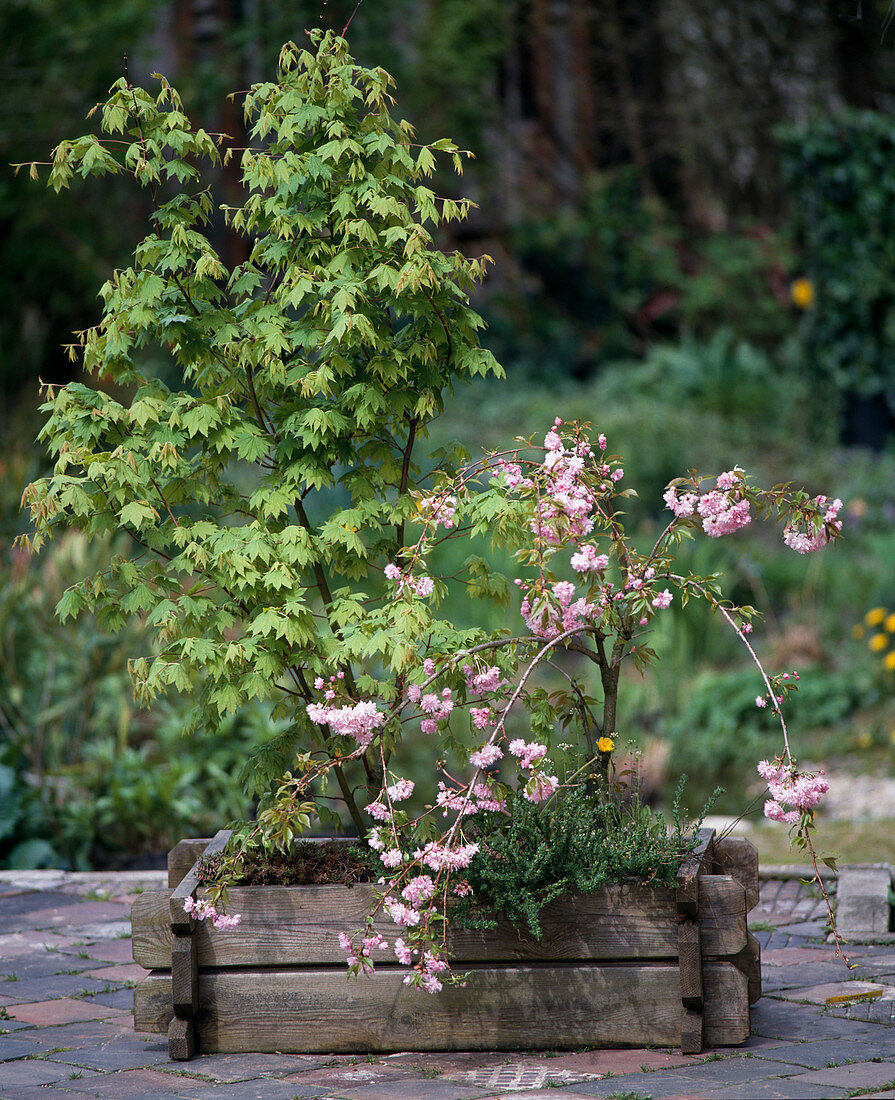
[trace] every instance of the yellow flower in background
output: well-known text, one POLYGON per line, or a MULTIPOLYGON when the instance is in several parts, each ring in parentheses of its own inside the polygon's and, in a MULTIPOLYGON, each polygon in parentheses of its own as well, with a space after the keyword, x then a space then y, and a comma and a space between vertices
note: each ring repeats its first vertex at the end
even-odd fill
POLYGON ((815 298, 815 290, 813 282, 809 279, 801 276, 792 282, 790 290, 791 298, 795 306, 800 309, 805 310, 809 309, 814 304, 815 298))
POLYGON ((895 651, 891 651, 883 658, 883 665, 886 670, 891 671, 895 671, 895 651))
POLYGON ((602 753, 609 753, 613 751, 614 747, 614 742, 612 738, 606 737, 602 737, 598 739, 597 746, 598 751, 602 753))
POLYGON ((858 747, 865 749, 870 747, 872 743, 872 738, 870 732, 864 731, 858 735, 857 742, 858 747))
POLYGON ((895 613, 892 613, 885 619, 884 628, 888 633, 895 633, 895 613))
POLYGON ((890 731, 889 737, 890 743, 895 744, 895 729, 894 729, 890 731))
POLYGON ((865 633, 864 627, 858 624, 852 627, 852 635, 854 639, 859 640, 863 638, 865 633))
POLYGON ((876 607, 866 613, 864 619, 865 624, 870 627, 878 625, 884 621, 888 614, 887 609, 880 607, 876 607))
POLYGON ((882 633, 877 633, 870 637, 868 644, 871 650, 875 652, 879 652, 887 647, 888 643, 888 639, 886 635, 882 633))

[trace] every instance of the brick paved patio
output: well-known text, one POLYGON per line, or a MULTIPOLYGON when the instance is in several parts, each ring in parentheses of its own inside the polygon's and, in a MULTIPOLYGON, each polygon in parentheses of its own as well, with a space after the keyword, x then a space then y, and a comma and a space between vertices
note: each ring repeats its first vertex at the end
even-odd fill
POLYGON ((750 918, 762 943, 764 996, 753 1010, 753 1035, 746 1046, 686 1057, 669 1050, 592 1050, 556 1054, 402 1054, 371 1058, 263 1054, 199 1056, 188 1063, 170 1063, 164 1038, 133 1032, 132 987, 145 973, 131 961, 129 933, 129 907, 139 890, 164 886, 163 874, 69 875, 58 872, 0 873, 0 1100, 44 1100, 51 1097, 161 1100, 487 1100, 540 1097, 581 1100, 585 1097, 717 1098, 895 1096, 895 944, 864 944, 852 950, 856 969, 850 972, 823 941, 825 908, 794 878, 763 881, 760 903, 750 918), (873 1000, 827 1004, 827 998, 857 991, 880 993, 873 1000))

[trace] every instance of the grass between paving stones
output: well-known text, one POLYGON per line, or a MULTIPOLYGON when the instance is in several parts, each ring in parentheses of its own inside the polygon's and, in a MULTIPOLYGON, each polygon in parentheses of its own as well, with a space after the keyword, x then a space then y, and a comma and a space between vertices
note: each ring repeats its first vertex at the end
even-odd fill
POLYGON ((875 1085, 860 1089, 851 1090, 845 1094, 846 1100, 850 1100, 857 1097, 880 1093, 889 1090, 895 1089, 895 1079, 881 1085, 875 1085))

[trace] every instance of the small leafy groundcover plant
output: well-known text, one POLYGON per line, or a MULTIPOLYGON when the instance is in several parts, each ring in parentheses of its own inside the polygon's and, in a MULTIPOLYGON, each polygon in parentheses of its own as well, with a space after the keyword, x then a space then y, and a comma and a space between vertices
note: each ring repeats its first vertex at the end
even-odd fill
MULTIPOLYGON (((338 829, 352 822, 376 867, 376 903, 397 926, 390 942, 369 924, 340 937, 352 972, 367 970, 379 949, 407 966, 407 983, 435 992, 450 975, 444 934, 451 906, 475 921, 472 903, 491 899, 537 930, 538 910, 550 897, 631 873, 671 882, 688 842, 636 806, 627 815, 614 796, 618 690, 624 663, 648 664, 650 622, 695 598, 722 615, 748 648, 753 610, 724 600, 716 577, 696 577, 676 564, 677 548, 696 531, 719 538, 746 526, 755 514, 783 521, 786 544, 801 553, 819 549, 839 534, 838 501, 754 485, 738 467, 707 481, 693 474, 670 485, 665 497, 669 520, 652 547, 642 549, 624 531, 624 464, 603 435, 557 418, 542 436, 472 461, 460 451, 428 453, 422 443, 452 384, 501 370, 477 340, 481 321, 467 299, 487 263, 436 248, 439 227, 465 216, 471 203, 438 195, 430 181, 439 154, 460 169, 465 154, 447 140, 418 145, 410 124, 391 118, 388 74, 354 64, 343 37, 314 31, 305 47, 284 46, 277 81, 254 86, 244 99, 250 145, 240 151, 189 123, 177 93, 162 77, 152 92, 120 79, 99 111, 101 133, 63 142, 55 149, 48 181, 59 190, 77 176, 128 172, 147 194, 152 222, 129 267, 105 283, 103 320, 79 335, 72 351, 96 382, 46 388, 44 440, 56 460, 53 473, 25 490, 36 550, 58 530, 127 531, 136 550, 67 590, 57 609, 62 619, 88 610, 112 630, 138 614, 155 630, 156 648, 129 665, 137 700, 145 705, 171 689, 196 692, 191 725, 211 729, 251 699, 272 700, 278 731, 246 762, 245 779, 260 801, 257 819, 237 830, 221 880, 195 913, 231 927, 239 918, 218 910, 250 849, 289 853, 313 821, 338 829), (212 242, 212 202, 199 170, 239 155, 245 199, 222 213, 245 244, 245 259, 228 269, 212 242), (496 631, 461 627, 446 612, 459 600, 490 600, 509 610, 496 631), (515 555, 515 578, 500 576, 473 547, 480 536, 515 555), (424 756, 436 773, 428 805, 406 774, 407 758, 424 756), (174 360, 183 388, 169 389, 157 365, 174 360), (541 674, 549 664, 562 687, 548 692, 541 674), (636 841, 613 848, 612 835, 636 841), (449 555, 451 540, 469 554, 449 555)), ((791 823, 805 845, 826 780, 798 772, 782 719, 783 753, 759 768, 769 785, 768 816, 791 823)), ((759 704, 777 712, 796 677, 761 672, 759 704)))

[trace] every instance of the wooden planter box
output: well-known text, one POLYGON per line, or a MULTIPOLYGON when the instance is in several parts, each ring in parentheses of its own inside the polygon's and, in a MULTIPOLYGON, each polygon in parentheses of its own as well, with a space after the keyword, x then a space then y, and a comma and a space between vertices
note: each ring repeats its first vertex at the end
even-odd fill
MULTIPOLYGON (((135 991, 135 1025, 138 1030, 168 1034, 170 1058, 183 1061, 196 1052, 383 1052, 390 1051, 552 1049, 625 1046, 678 1046, 686 1053, 745 1042, 750 1032, 749 1005, 760 997, 759 945, 747 930, 746 916, 758 899, 757 852, 741 838, 715 839, 713 830, 701 830, 699 847, 679 874, 677 889, 631 883, 609 886, 592 895, 566 897, 551 904, 543 913, 541 942, 507 923, 489 932, 455 929, 451 937, 455 969, 469 974, 468 984, 431 995, 403 986, 404 969, 382 952, 374 976, 348 980, 337 932, 362 927, 373 889, 368 885, 232 888, 228 908, 243 915, 240 927, 223 932, 184 913, 183 900, 199 891, 194 862, 203 852, 219 850, 230 835, 223 831, 212 841, 183 841, 169 854, 169 890, 143 893, 133 905, 134 961, 152 971, 135 991)), ((391 942, 397 929, 387 918, 376 926, 391 942)))

